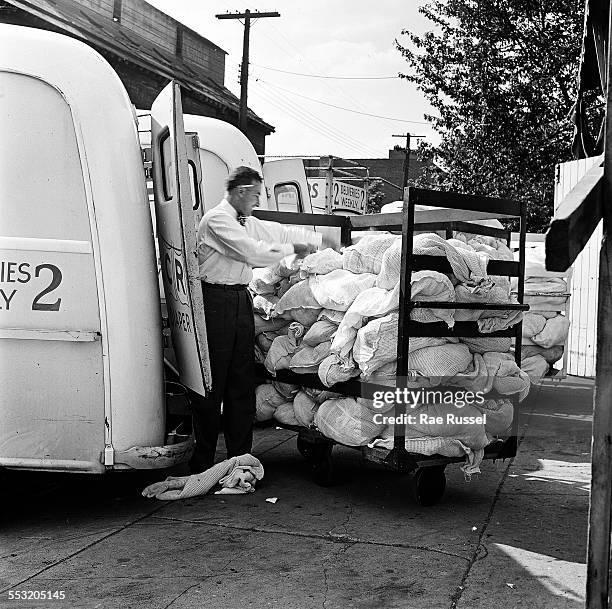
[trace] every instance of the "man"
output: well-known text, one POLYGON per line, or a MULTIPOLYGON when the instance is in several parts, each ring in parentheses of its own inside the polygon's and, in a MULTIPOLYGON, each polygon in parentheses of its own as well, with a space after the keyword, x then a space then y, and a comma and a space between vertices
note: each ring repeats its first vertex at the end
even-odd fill
POLYGON ((246 288, 252 278, 252 268, 269 266, 294 253, 302 257, 321 245, 321 236, 311 231, 260 220, 251 216, 253 208, 258 205, 263 180, 256 170, 241 165, 228 176, 226 197, 217 206, 205 213, 199 225, 197 242, 200 277, 202 284, 212 382, 212 393, 194 404, 194 426, 196 449, 191 462, 192 471, 203 471, 213 465, 217 440, 221 425, 221 406, 223 402, 223 425, 228 458, 250 452, 252 447, 252 429, 255 411, 254 348, 254 322, 251 298, 246 288))

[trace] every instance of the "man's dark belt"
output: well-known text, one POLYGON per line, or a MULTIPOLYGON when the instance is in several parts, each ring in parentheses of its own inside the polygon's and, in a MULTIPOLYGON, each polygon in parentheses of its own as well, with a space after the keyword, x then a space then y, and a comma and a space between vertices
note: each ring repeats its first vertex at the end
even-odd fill
POLYGON ((230 284, 230 285, 210 283, 206 282, 202 282, 205 289, 212 289, 230 291, 239 291, 246 290, 248 286, 241 284, 230 284))

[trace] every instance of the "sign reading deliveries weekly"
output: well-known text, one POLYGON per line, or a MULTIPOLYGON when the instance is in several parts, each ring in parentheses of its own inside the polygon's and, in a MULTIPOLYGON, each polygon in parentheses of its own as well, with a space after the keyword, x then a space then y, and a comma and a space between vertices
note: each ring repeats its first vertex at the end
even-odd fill
MULTIPOLYGON (((365 213, 366 201, 366 189, 344 182, 334 180, 333 185, 331 212, 340 211, 350 211, 357 214, 361 214, 365 213)), ((312 206, 315 209, 324 211, 326 208, 325 192, 326 193, 326 178, 309 178, 308 181, 309 190, 312 206)))

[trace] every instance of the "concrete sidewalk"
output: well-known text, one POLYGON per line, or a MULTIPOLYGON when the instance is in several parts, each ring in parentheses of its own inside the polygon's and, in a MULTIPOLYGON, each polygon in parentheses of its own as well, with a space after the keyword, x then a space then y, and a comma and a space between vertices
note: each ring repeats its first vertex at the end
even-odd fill
POLYGON ((589 486, 592 382, 572 378, 555 385, 532 389, 521 416, 522 442, 513 462, 484 462, 481 475, 467 482, 458 466, 447 467, 448 487, 442 502, 431 508, 420 507, 410 497, 406 480, 396 473, 362 461, 354 450, 333 449, 341 485, 324 489, 313 485, 307 465, 296 450, 293 432, 271 429, 257 430, 254 452, 263 461, 267 475, 255 494, 242 496, 210 496, 173 503, 145 500, 137 494, 146 481, 129 478, 102 483, 90 478, 11 474, 0 537, 0 607, 243 608, 281 607, 459 609, 516 608, 577 609, 584 604, 586 531, 589 486), (65 601, 8 601, 8 590, 65 590, 65 601), (279 498, 275 504, 264 501, 271 496, 279 498))

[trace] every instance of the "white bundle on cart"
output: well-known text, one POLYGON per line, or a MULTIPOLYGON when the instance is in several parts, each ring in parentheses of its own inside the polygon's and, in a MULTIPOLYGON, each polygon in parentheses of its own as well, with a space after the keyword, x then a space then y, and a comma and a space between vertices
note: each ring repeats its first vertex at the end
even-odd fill
MULTIPOLYGON (((300 373, 317 373, 322 383, 329 387, 358 376, 368 380, 393 378, 396 372, 399 287, 401 264, 401 237, 389 234, 365 236, 356 244, 339 253, 327 249, 307 257, 301 264, 295 261, 257 274, 250 287, 258 295, 256 328, 264 338, 257 341, 265 356, 266 368, 274 374, 283 368, 300 373), (271 328, 265 325, 280 319, 286 324, 271 328)), ((515 363, 510 351, 511 339, 487 337, 459 339, 451 337, 412 337, 409 343, 408 369, 422 379, 422 387, 451 382, 459 387, 494 389, 505 395, 525 396, 529 389, 529 377, 515 363)), ((508 278, 487 275, 488 259, 508 259, 512 252, 496 239, 444 239, 432 232, 414 237, 414 253, 447 257, 453 275, 430 271, 417 271, 412 274, 411 299, 417 301, 512 303, 508 278)), ((323 434, 343 444, 361 446, 376 439, 388 443, 384 425, 374 423, 371 402, 344 397, 319 400, 311 390, 300 391, 293 400, 293 416, 287 416, 287 401, 282 394, 269 396, 270 388, 261 393, 267 400, 258 405, 258 410, 303 426, 315 425, 323 434)), ((492 418, 489 429, 482 425, 444 426, 444 430, 423 426, 411 430, 406 441, 410 451, 426 454, 468 455, 471 468, 477 468, 484 447, 494 435, 506 432, 512 420, 511 402, 489 400, 476 414, 485 410, 492 418)), ((482 333, 513 326, 522 319, 522 312, 416 308, 410 311, 411 319, 423 323, 443 323, 451 329, 456 320, 477 322, 482 333)))
MULTIPOLYGON (((528 371, 534 383, 539 381, 549 370, 553 364, 563 357, 565 343, 568 335, 570 323, 568 318, 560 312, 565 310, 568 294, 567 273, 548 271, 545 266, 545 253, 544 242, 527 243, 525 254, 525 269, 524 300, 530 307, 530 312, 525 315, 522 334, 522 354, 523 368, 528 371)), ((513 290, 516 290, 516 281, 513 281, 513 290)))

